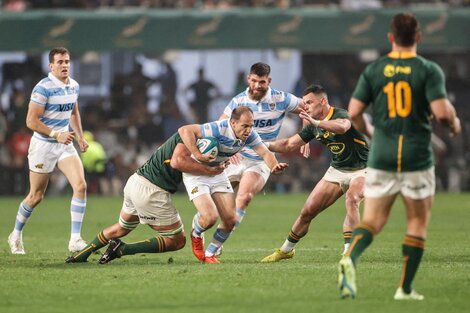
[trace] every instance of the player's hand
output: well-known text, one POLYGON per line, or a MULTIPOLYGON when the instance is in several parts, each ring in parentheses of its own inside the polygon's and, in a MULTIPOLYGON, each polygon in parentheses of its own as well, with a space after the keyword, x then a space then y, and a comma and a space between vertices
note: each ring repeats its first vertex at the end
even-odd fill
POLYGON ((309 143, 306 143, 306 144, 300 147, 300 152, 304 158, 308 158, 310 155, 310 147, 309 143))
POLYGON ((79 148, 81 152, 86 152, 89 146, 88 142, 87 142, 83 137, 78 140, 78 142, 79 148))
POLYGON ((60 143, 68 145, 69 144, 74 140, 75 136, 74 132, 59 132, 57 135, 57 136, 56 140, 60 143))
POLYGON ((238 153, 234 155, 229 158, 229 164, 233 164, 236 165, 240 164, 240 162, 241 158, 239 154, 238 153))
POLYGON ((215 166, 208 166, 208 171, 210 176, 214 176, 220 174, 227 168, 230 163, 229 161, 224 161, 226 162, 222 162, 215 166))
POLYGON ((301 118, 306 122, 316 127, 318 127, 318 125, 320 121, 313 118, 305 111, 303 110, 301 110, 299 114, 300 118, 301 118))
POLYGON ((461 123, 459 118, 457 117, 455 117, 453 124, 450 125, 450 133, 451 137, 454 137, 461 133, 461 123))
POLYGON ((288 166, 288 164, 286 163, 278 163, 275 167, 271 169, 271 174, 279 174, 283 172, 288 166))
POLYGON ((208 163, 215 161, 216 157, 217 156, 210 155, 209 153, 205 154, 197 153, 198 154, 194 154, 194 156, 199 162, 208 163))

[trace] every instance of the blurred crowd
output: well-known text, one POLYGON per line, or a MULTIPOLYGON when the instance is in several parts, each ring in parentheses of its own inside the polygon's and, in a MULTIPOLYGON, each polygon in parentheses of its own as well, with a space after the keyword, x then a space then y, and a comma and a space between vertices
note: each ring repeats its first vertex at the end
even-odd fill
MULTIPOLYGON (((150 155, 159 145, 182 125, 191 122, 203 123, 209 121, 208 112, 214 101, 220 101, 223 108, 235 94, 246 88, 245 73, 238 73, 235 86, 229 88, 234 94, 222 95, 220 86, 205 77, 203 68, 198 69, 195 81, 185 86, 180 86, 178 76, 170 62, 163 62, 162 72, 153 78, 145 75, 141 65, 136 59, 128 71, 115 71, 108 86, 109 96, 80 96, 79 101, 83 126, 87 133, 90 149, 83 157, 90 193, 116 195, 122 192, 122 184, 150 155), (156 85, 159 89, 158 108, 151 108, 149 96, 156 85), (182 109, 177 96, 182 93, 192 93, 187 107, 182 109)), ((0 79, 0 161, 0 194, 24 194, 28 178, 27 153, 31 132, 24 126, 31 91, 35 84, 46 75, 41 64, 41 56, 28 56, 24 62, 3 63, 0 79)), ((440 54, 435 53, 425 56, 438 62, 446 73, 449 96, 456 107, 463 124, 463 134, 456 140, 450 140, 445 130, 436 125, 433 143, 436 156, 437 185, 439 190, 459 191, 470 190, 470 172, 467 166, 470 162, 470 110, 466 104, 470 102, 470 59, 466 53, 440 54)), ((282 89, 300 96, 308 83, 319 83, 324 85, 329 94, 330 103, 334 106, 346 108, 352 92, 360 73, 368 62, 359 58, 357 54, 302 54, 302 73, 295 83, 282 89)), ((278 192, 297 192, 309 190, 322 176, 330 161, 329 154, 321 144, 311 143, 311 155, 309 159, 303 159, 298 152, 278 156, 290 164, 289 170, 283 175, 271 177, 266 189, 278 192)), ((50 193, 63 193, 67 185, 64 177, 55 172, 51 180, 50 193)), ((289 136, 300 128, 299 119, 288 119, 283 123, 289 136)), ((212 116, 219 116, 221 112, 213 112, 212 116)), ((75 77, 82 84, 83 77, 75 77)))
POLYGON ((4 10, 13 11, 23 11, 29 9, 52 8, 71 8, 94 9, 134 7, 151 8, 175 8, 179 9, 183 8, 210 9, 224 9, 250 7, 270 7, 284 9, 297 7, 316 6, 335 6, 347 9, 377 8, 388 7, 397 7, 413 5, 424 5, 459 6, 470 5, 470 0, 367 0, 336 0, 332 1, 322 0, 0 0, 4 10))

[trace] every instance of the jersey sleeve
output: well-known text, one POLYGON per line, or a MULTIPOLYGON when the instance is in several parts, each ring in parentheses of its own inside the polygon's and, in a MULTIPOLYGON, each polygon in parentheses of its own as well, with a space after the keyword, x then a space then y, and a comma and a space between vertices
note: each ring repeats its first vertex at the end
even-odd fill
POLYGON ((223 113, 227 116, 230 118, 233 110, 234 109, 238 107, 238 101, 237 103, 236 98, 233 98, 230 102, 225 108, 223 113))
POLYGON ((213 122, 207 123, 201 125, 201 131, 202 137, 218 137, 220 133, 219 126, 219 122, 217 121, 213 122))
POLYGON ((262 143, 261 137, 259 135, 255 130, 252 130, 247 140, 246 141, 246 145, 251 148, 255 147, 262 143))
POLYGON ((362 73, 357 84, 355 89, 352 95, 352 97, 361 101, 368 106, 371 101, 372 93, 372 88, 370 82, 369 84, 368 73, 369 67, 367 67, 362 73))
POLYGON ((438 99, 446 98, 447 96, 445 85, 445 77, 443 72, 441 68, 434 62, 430 62, 429 68, 428 72, 425 86, 425 90, 426 98, 428 102, 438 99))
POLYGON ((298 134, 305 143, 307 143, 314 139, 315 137, 314 133, 315 127, 311 125, 306 125, 298 134))
POLYGON ((287 104, 287 111, 291 112, 295 111, 298 107, 300 102, 300 99, 292 94, 286 92, 285 95, 285 100, 287 104))
POLYGON ((44 106, 47 104, 48 98, 48 94, 47 90, 43 87, 39 85, 36 85, 33 90, 31 96, 31 101, 36 103, 42 106, 44 106))

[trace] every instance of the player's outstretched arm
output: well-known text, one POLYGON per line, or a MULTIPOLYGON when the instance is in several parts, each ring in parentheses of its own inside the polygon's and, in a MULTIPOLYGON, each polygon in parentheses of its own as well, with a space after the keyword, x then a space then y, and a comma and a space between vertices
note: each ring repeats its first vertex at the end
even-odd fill
POLYGON ((278 152, 283 153, 288 152, 295 151, 301 147, 302 146, 306 144, 298 134, 296 134, 288 138, 281 139, 274 141, 265 143, 269 150, 273 152, 278 152))
POLYGON ((268 166, 273 174, 279 174, 283 172, 288 166, 288 164, 286 163, 279 163, 273 153, 267 149, 266 145, 262 144, 260 144, 253 148, 253 149, 258 155, 262 157, 264 161, 268 166))

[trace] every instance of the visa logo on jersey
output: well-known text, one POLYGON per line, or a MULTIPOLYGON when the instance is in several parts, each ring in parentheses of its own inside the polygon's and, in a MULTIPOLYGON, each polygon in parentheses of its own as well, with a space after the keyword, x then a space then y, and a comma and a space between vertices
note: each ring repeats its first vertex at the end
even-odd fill
POLYGON ((272 126, 274 124, 273 121, 274 120, 268 119, 266 120, 262 119, 260 120, 254 120, 254 127, 260 127, 258 128, 272 126))
POLYGON ((69 111, 73 109, 73 105, 75 104, 71 103, 69 104, 67 104, 59 105, 59 111, 63 112, 64 111, 69 111))

